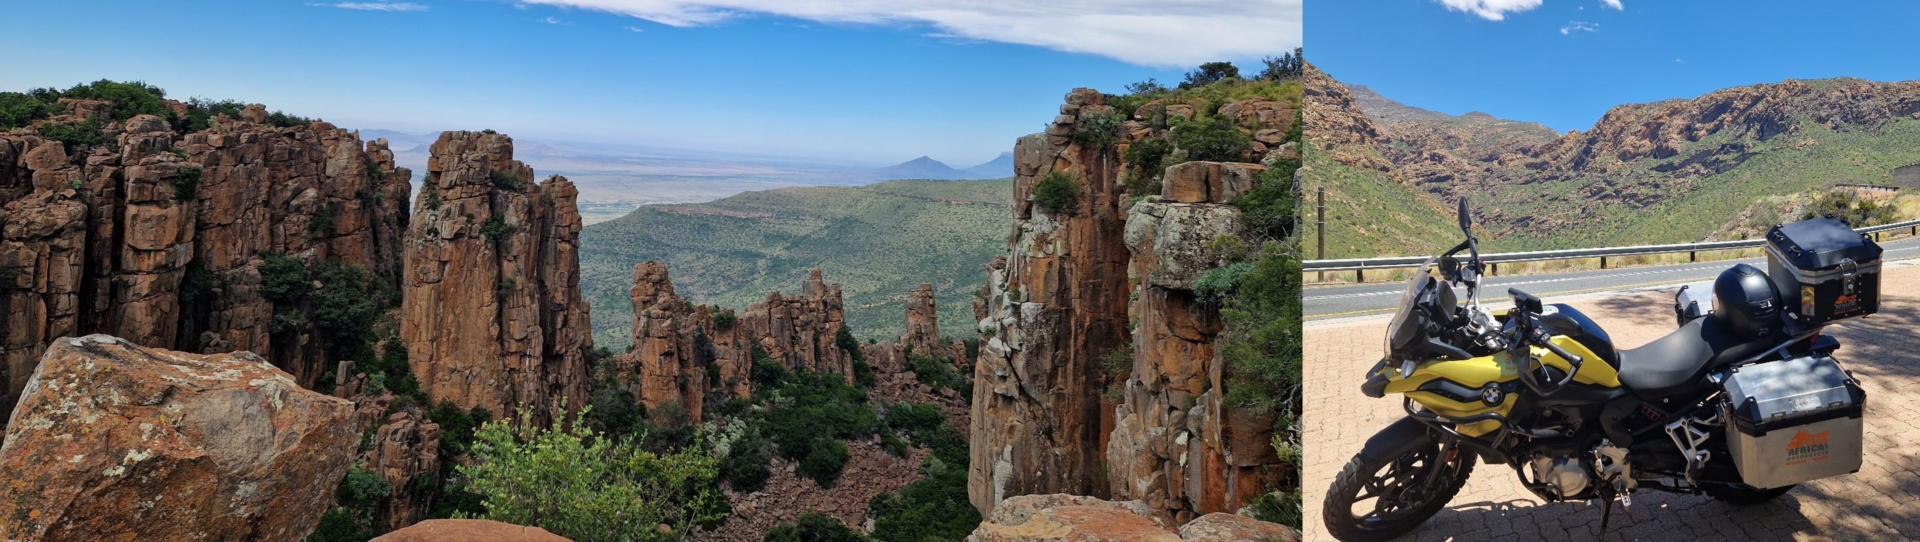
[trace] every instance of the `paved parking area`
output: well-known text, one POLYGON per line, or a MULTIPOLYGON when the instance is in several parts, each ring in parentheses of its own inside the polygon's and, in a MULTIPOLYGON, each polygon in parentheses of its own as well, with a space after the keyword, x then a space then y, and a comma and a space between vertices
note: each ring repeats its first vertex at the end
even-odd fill
MULTIPOLYGON (((1615 510, 1606 540, 1685 541, 1738 540, 1920 540, 1920 265, 1889 266, 1883 279, 1884 297, 1879 315, 1829 328, 1844 344, 1837 356, 1868 390, 1864 464, 1857 474, 1809 483, 1767 504, 1739 509, 1704 497, 1639 492, 1630 511, 1615 510)), ((1306 540, 1332 540, 1321 522, 1320 500, 1332 478, 1373 433, 1404 414, 1395 398, 1369 399, 1358 391, 1363 372, 1378 360, 1386 319, 1380 317, 1356 321, 1309 323, 1305 330, 1306 540)), ((1601 507, 1575 503, 1544 504, 1519 486, 1510 467, 1481 464, 1461 493, 1423 528, 1400 539, 1406 541, 1453 540, 1596 540, 1601 507)), ((1671 305, 1673 289, 1547 299, 1576 306, 1603 325, 1621 348, 1635 347, 1662 336, 1674 327, 1671 305)))

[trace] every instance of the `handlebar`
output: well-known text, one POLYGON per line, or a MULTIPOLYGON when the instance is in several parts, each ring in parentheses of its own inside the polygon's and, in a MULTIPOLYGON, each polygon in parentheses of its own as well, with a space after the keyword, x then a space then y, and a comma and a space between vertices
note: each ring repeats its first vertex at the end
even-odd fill
POLYGON ((1516 305, 1511 319, 1515 326, 1515 335, 1509 343, 1511 347, 1509 358, 1523 365, 1518 372, 1522 382, 1542 396, 1549 396, 1559 391, 1569 384, 1582 367, 1583 357, 1572 353, 1552 342, 1550 335, 1537 327, 1536 318, 1544 312, 1544 306, 1539 298, 1513 287, 1509 292, 1516 305), (1529 350, 1529 346, 1539 346, 1566 360, 1570 368, 1563 377, 1543 382, 1544 365, 1538 363, 1529 350))

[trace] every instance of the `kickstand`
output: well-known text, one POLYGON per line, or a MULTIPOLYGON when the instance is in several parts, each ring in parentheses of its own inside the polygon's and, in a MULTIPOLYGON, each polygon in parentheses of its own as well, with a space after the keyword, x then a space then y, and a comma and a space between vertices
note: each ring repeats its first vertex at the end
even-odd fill
POLYGON ((1613 499, 1609 498, 1604 498, 1604 502, 1603 507, 1598 538, 1596 540, 1603 542, 1608 526, 1610 518, 1610 513, 1613 506, 1613 499))

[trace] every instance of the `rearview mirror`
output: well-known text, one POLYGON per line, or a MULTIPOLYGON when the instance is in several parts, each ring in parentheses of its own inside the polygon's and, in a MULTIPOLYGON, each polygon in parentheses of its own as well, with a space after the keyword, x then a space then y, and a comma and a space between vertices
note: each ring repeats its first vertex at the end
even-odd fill
POLYGON ((1467 198, 1463 197, 1459 200, 1458 207, 1458 221, 1460 229, 1465 233, 1471 236, 1471 219, 1468 205, 1467 198))

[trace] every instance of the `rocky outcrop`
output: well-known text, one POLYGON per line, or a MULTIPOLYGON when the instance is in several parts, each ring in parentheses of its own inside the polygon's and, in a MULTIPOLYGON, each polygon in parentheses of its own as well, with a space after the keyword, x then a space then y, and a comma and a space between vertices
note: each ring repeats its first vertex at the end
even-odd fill
POLYGON ((1133 297, 1133 362, 1115 415, 1117 419, 1106 454, 1113 497, 1143 500, 1154 514, 1168 516, 1178 525, 1205 514, 1238 510, 1280 479, 1283 468, 1272 446, 1274 418, 1227 406, 1223 398, 1225 365, 1214 344, 1223 326, 1217 307, 1202 303, 1193 291, 1201 273, 1228 263, 1215 249, 1217 239, 1240 235, 1240 210, 1224 203, 1231 197, 1181 204, 1152 198, 1131 208, 1124 237, 1132 255, 1128 274, 1139 279, 1133 297))
POLYGON ((387 481, 393 489, 384 509, 376 511, 375 524, 381 532, 413 524, 427 517, 441 485, 440 430, 438 424, 418 418, 410 412, 402 411, 391 414, 385 424, 375 429, 372 447, 361 454, 360 459, 375 473, 387 481))
POLYGON ((429 396, 468 408, 480 407, 503 416, 523 407, 534 410, 536 423, 543 423, 562 409, 578 410, 589 394, 585 353, 592 347, 587 307, 579 292, 577 190, 563 177, 555 176, 537 185, 531 183, 532 169, 513 158, 513 143, 509 136, 488 132, 444 132, 432 146, 428 174, 406 235, 400 335, 407 348, 411 369, 429 396))
MULTIPOLYGON (((242 350, 259 352, 309 387, 332 365, 310 329, 296 326, 273 330, 274 305, 261 293, 259 268, 262 254, 283 254, 308 262, 327 260, 365 267, 382 280, 395 281, 400 264, 398 239, 408 220, 409 171, 395 167, 383 140, 364 144, 355 133, 321 122, 287 128, 222 117, 208 130, 181 135, 159 117, 144 115, 104 127, 109 146, 71 149, 26 130, 0 134, 0 199, 6 200, 0 226, 0 298, 6 306, 0 352, 8 388, 0 404, 12 405, 45 346, 56 336, 109 333, 144 346, 203 352, 242 350)), ((78 118, 106 115, 93 106, 76 102, 69 106, 78 118)))
POLYGON ((358 440, 351 403, 302 389, 292 376, 250 353, 200 355, 145 348, 108 335, 53 340, 11 416, 0 462, 0 538, 11 540, 230 540, 297 541, 313 529, 330 503, 335 486, 346 473, 358 440))
POLYGON ((922 284, 919 288, 909 293, 906 302, 906 330, 899 341, 904 345, 922 352, 930 352, 945 345, 940 342, 935 294, 932 284, 922 284))
POLYGON ((1288 527, 1228 514, 1212 514, 1187 524, 1175 532, 1158 520, 1149 517, 1146 506, 1136 501, 1113 502, 1092 498, 1056 494, 1012 497, 1002 502, 968 538, 968 542, 1247 542, 1299 542, 1300 534, 1288 527))
POLYGON ((376 542, 571 542, 567 539, 537 527, 527 527, 488 520, 468 519, 436 519, 421 522, 409 527, 391 532, 373 539, 376 542))
POLYGON ((741 311, 693 304, 676 294, 666 266, 658 262, 646 262, 635 266, 631 294, 635 316, 632 351, 615 356, 596 376, 623 386, 651 410, 671 401, 686 409, 693 420, 702 420, 707 396, 746 398, 752 394, 751 368, 755 355, 764 356, 789 369, 843 375, 850 383, 854 377, 853 356, 835 343, 845 324, 840 285, 826 283, 819 269, 813 269, 799 296, 770 292, 765 300, 741 311))
POLYGON ((989 270, 980 326, 985 337, 975 369, 969 476, 970 501, 985 514, 1006 497, 1039 493, 1106 494, 1108 487, 1098 474, 1113 409, 1102 397, 1106 377, 1097 360, 1128 342, 1126 306, 1126 248, 1122 242, 1125 190, 1118 182, 1122 164, 1120 147, 1079 143, 1075 136, 1080 118, 1108 114, 1104 95, 1089 89, 1075 89, 1045 133, 1022 137, 1016 146, 1015 211, 1009 258, 989 270), (1053 171, 1075 177, 1075 212, 1050 212, 1030 199, 1036 183, 1053 171))

